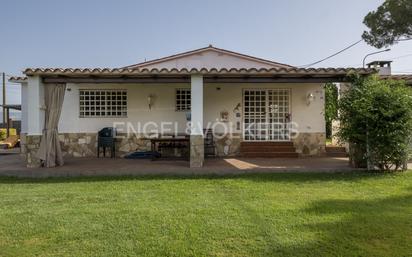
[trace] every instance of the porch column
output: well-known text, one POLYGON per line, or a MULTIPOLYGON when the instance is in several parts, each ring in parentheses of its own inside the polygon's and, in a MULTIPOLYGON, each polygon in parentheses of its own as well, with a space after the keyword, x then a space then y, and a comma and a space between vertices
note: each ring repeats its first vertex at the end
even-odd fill
POLYGON ((44 124, 44 110, 42 109, 44 106, 44 86, 42 82, 40 77, 29 76, 28 79, 27 103, 27 135, 42 135, 42 132, 44 124))
POLYGON ((202 167, 204 160, 204 149, 203 126, 203 75, 192 75, 191 78, 191 124, 190 147, 190 167, 193 168, 202 167))
POLYGON ((21 83, 21 134, 27 134, 28 130, 28 98, 28 83, 21 83))
POLYGON ((45 113, 44 108, 44 85, 41 78, 37 76, 28 76, 27 92, 22 96, 26 97, 27 104, 22 106, 22 108, 26 108, 26 110, 22 109, 22 114, 28 116, 21 118, 27 121, 27 134, 25 140, 25 147, 26 163, 27 167, 40 167, 40 161, 36 154, 38 150, 40 145, 40 141, 42 133, 44 126, 45 113))

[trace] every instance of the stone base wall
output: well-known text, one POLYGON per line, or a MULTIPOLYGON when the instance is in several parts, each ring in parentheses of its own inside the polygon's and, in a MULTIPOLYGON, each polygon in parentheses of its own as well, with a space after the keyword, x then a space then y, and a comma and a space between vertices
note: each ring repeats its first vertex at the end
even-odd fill
MULTIPOLYGON (((324 133, 300 133, 296 138, 292 140, 296 149, 297 153, 301 156, 321 156, 325 154, 326 134, 324 133)), ((216 149, 216 153, 218 157, 232 156, 240 156, 240 145, 243 140, 241 134, 237 133, 238 134, 233 134, 215 138, 216 149)))
MULTIPOLYGON (((97 156, 97 133, 64 133, 59 135, 59 139, 61 143, 64 156, 77 157, 88 157, 97 156)), ((128 136, 125 134, 118 134, 118 135, 115 145, 116 153, 116 157, 123 157, 127 154, 131 152, 138 151, 150 151, 150 139, 144 139, 139 135, 134 135, 128 136)), ((107 157, 110 153, 107 149, 106 153, 107 157)), ((102 150, 99 151, 103 154, 102 150)))
POLYGON ((203 166, 204 160, 204 139, 202 135, 191 135, 190 138, 190 167, 193 168, 199 168, 203 166))
POLYGON ((118 139, 117 142, 116 146, 117 151, 116 151, 118 156, 122 157, 128 153, 136 151, 150 151, 151 149, 151 144, 150 139, 144 138, 143 135, 133 135, 128 137, 127 134, 121 134, 118 139))
POLYGON ((24 145, 25 158, 27 167, 40 167, 41 163, 39 157, 38 159, 36 155, 40 145, 41 136, 39 135, 31 135, 29 136, 25 136, 25 147, 24 145))
MULTIPOLYGON (((97 133, 59 133, 59 139, 64 157, 93 157, 97 156, 97 133)), ((134 135, 128 136, 125 134, 119 134, 116 143, 116 157, 123 157, 130 152, 139 151, 148 151, 151 149, 150 140, 151 139, 143 138, 143 135, 134 135)), ((215 137, 216 155, 220 157, 229 156, 237 156, 240 152, 240 142, 242 141, 239 134, 233 134, 231 135, 220 135, 215 137)), ((35 154, 39 146, 41 136, 26 136, 24 145, 22 145, 22 151, 27 159, 33 159, 33 154, 35 154)), ((165 153, 168 155, 179 155, 180 153, 174 153, 172 149, 171 152, 165 153)), ((109 151, 105 152, 109 157, 109 151)))
POLYGON ((64 133, 59 135, 59 140, 61 144, 62 151, 64 156, 77 157, 89 157, 97 155, 97 133, 64 133))
MULTIPOLYGON (((93 157, 97 156, 97 133, 63 133, 58 135, 61 143, 63 153, 65 157, 93 157)), ((325 133, 300 133, 293 141, 296 151, 302 156, 321 156, 325 154, 325 143, 326 137, 325 133)), ((128 136, 125 134, 119 134, 116 144, 116 157, 123 157, 130 152, 139 151, 149 151, 151 148, 150 139, 145 138, 141 135, 134 135, 128 136)), ((228 135, 219 135, 215 137, 216 154, 218 157, 235 156, 239 156, 240 152, 240 146, 242 139, 240 134, 230 134, 228 135)), ((22 147, 22 152, 26 159, 27 167, 36 167, 40 166, 40 160, 35 156, 39 147, 41 136, 28 136, 24 135, 22 147)), ((167 155, 175 155, 180 153, 171 152, 167 155)), ((196 141, 201 140, 197 136, 196 141)), ((107 151, 107 156, 110 154, 107 151)))
MULTIPOLYGON (((58 135, 61 143, 64 156, 77 157, 86 157, 97 156, 97 133, 63 133, 58 135)), ((125 134, 118 134, 118 138, 116 142, 116 157, 122 157, 131 152, 138 151, 148 151, 151 149, 150 140, 151 139, 143 138, 143 135, 134 135, 128 136, 125 134)), ((220 135, 214 138, 216 149, 216 155, 220 157, 229 156, 238 156, 240 152, 241 134, 233 134, 231 135, 220 135)), ((168 152, 167 155, 177 155, 181 153, 168 152)))
POLYGON ((27 143, 26 145, 27 138, 26 140, 27 134, 25 133, 21 133, 20 136, 20 153, 24 158, 26 155, 26 150, 27 152, 26 148, 28 147, 26 147, 27 143))
POLYGON ((234 134, 218 135, 214 138, 214 140, 216 147, 216 155, 219 157, 232 156, 236 156, 240 155, 240 144, 242 141, 241 134, 237 133, 232 133, 234 134))
POLYGON ((293 142, 296 149, 296 152, 301 156, 320 156, 325 155, 326 134, 324 133, 318 132, 320 133, 300 133, 296 138, 292 139, 293 142))

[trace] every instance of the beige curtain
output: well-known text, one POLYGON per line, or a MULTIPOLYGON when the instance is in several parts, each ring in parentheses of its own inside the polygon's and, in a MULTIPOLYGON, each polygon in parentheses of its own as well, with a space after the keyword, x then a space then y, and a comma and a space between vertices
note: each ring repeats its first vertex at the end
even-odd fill
POLYGON ((44 167, 49 167, 62 166, 64 163, 60 143, 58 137, 58 123, 60 118, 64 97, 66 86, 65 84, 47 84, 44 86, 45 108, 45 124, 42 136, 39 150, 37 154, 38 158, 43 161, 44 167))

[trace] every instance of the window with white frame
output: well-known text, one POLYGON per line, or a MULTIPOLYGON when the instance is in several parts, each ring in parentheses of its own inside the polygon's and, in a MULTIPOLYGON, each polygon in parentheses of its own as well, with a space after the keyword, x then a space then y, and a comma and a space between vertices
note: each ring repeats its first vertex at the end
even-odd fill
POLYGON ((176 90, 176 111, 190 111, 191 109, 191 89, 189 88, 179 88, 177 89, 176 90))
POLYGON ((111 89, 108 90, 104 89, 79 89, 80 117, 127 117, 127 90, 123 90, 111 89))

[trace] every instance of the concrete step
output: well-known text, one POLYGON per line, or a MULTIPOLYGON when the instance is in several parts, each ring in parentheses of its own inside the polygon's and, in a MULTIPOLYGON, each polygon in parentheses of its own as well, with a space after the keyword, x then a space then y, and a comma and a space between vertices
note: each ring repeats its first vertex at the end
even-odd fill
POLYGON ((240 149, 241 152, 294 152, 296 151, 294 147, 292 146, 255 146, 247 145, 245 146, 241 146, 240 149))
POLYGON ((248 152, 244 153, 241 153, 242 157, 259 158, 297 158, 298 156, 299 155, 295 152, 248 152))
POLYGON ((268 158, 297 158, 298 155, 292 141, 278 142, 247 142, 241 142, 240 151, 242 156, 244 157, 259 158, 257 157, 268 158))
POLYGON ((252 141, 254 142, 243 141, 245 142, 241 142, 241 146, 293 146, 293 142, 289 141, 275 142, 267 142, 269 141, 258 142, 252 141))

